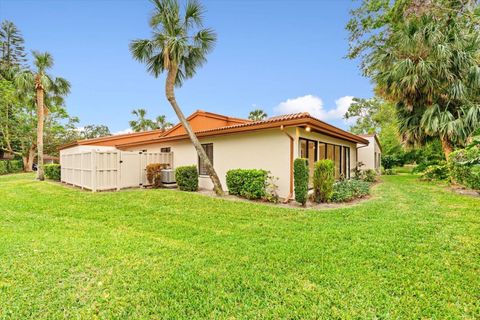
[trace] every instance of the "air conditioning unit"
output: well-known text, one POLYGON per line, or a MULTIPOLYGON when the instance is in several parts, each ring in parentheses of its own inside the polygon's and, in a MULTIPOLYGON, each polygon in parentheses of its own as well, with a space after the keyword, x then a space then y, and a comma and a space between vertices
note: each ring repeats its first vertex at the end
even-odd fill
POLYGON ((175 171, 172 169, 165 169, 161 171, 162 184, 172 184, 176 183, 175 178, 175 171))

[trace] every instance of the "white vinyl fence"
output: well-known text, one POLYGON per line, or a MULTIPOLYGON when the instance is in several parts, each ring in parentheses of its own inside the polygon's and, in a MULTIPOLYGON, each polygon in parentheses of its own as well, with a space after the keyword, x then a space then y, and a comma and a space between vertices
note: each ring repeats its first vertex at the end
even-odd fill
POLYGON ((82 152, 61 155, 60 159, 61 167, 61 181, 65 183, 94 191, 111 190, 119 190, 123 188, 138 187, 147 184, 146 173, 146 165, 154 163, 159 163, 168 164, 170 168, 173 168, 173 153, 123 152, 125 151, 103 151, 91 150, 82 152))

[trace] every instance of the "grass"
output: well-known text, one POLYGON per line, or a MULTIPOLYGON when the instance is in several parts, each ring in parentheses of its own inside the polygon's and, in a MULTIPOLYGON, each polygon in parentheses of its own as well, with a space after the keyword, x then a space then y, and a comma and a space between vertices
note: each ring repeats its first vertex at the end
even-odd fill
POLYGON ((480 200, 452 193, 437 184, 421 182, 411 175, 385 176, 383 184, 375 186, 373 199, 348 208, 318 211, 289 209, 242 202, 233 202, 169 190, 131 190, 112 193, 89 193, 47 182, 36 182, 31 175, 0 176, 0 318, 24 319, 89 318, 186 318, 243 318, 479 318, 480 311, 480 200))

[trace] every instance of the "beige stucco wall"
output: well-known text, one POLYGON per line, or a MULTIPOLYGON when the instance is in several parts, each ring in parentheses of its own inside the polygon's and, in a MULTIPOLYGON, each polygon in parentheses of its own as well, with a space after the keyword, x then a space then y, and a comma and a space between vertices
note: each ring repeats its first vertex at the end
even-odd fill
MULTIPOLYGON (((272 175, 278 178, 279 193, 280 197, 286 197, 289 195, 290 171, 290 140, 286 134, 279 129, 272 129, 246 133, 241 133, 200 139, 201 143, 213 143, 213 164, 220 179, 224 189, 227 189, 226 184, 226 172, 231 169, 241 168, 248 169, 264 169, 270 171, 272 175)), ((130 151, 135 151, 146 150, 150 152, 157 152, 163 147, 170 147, 174 155, 174 167, 189 165, 198 165, 198 158, 195 149, 189 140, 178 141, 147 145, 126 149, 130 151)), ((200 188, 211 189, 213 188, 209 176, 200 176, 199 182, 200 188)))
POLYGON ((366 169, 371 169, 379 171, 380 169, 380 163, 377 164, 377 167, 375 167, 375 154, 381 154, 381 151, 379 146, 376 141, 375 137, 371 136, 373 137, 364 137, 369 141, 369 145, 365 147, 363 145, 359 145, 358 152, 358 158, 360 162, 364 163, 363 169, 368 170, 366 169))
POLYGON ((288 128, 285 130, 295 138, 294 151, 294 157, 296 158, 300 156, 299 142, 299 138, 304 138, 320 142, 338 145, 345 146, 350 148, 350 168, 351 172, 356 167, 357 161, 356 147, 357 147, 356 143, 340 139, 323 134, 314 132, 308 132, 303 128, 298 127, 294 128, 288 128))

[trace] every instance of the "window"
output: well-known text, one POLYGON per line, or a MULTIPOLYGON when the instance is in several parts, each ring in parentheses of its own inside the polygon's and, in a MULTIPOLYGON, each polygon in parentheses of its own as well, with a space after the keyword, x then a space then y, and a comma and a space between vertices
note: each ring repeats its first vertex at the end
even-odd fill
POLYGON ((324 143, 319 143, 319 160, 324 160, 326 157, 326 144, 324 143))
MULTIPOLYGON (((211 143, 207 144, 202 144, 202 146, 204 149, 207 155, 207 156, 213 166, 213 144, 211 143)), ((202 175, 208 175, 208 172, 204 163, 199 156, 198 161, 199 174, 202 175)))
POLYGON ((317 160, 317 143, 316 141, 300 138, 300 157, 307 159, 310 173, 310 176, 313 176, 314 166, 314 165, 317 160))
POLYGON ((159 151, 163 152, 167 152, 165 153, 171 152, 171 147, 164 147, 159 151))
POLYGON ((343 168, 342 172, 345 178, 350 178, 350 148, 348 147, 343 147, 344 149, 344 155, 343 168))

